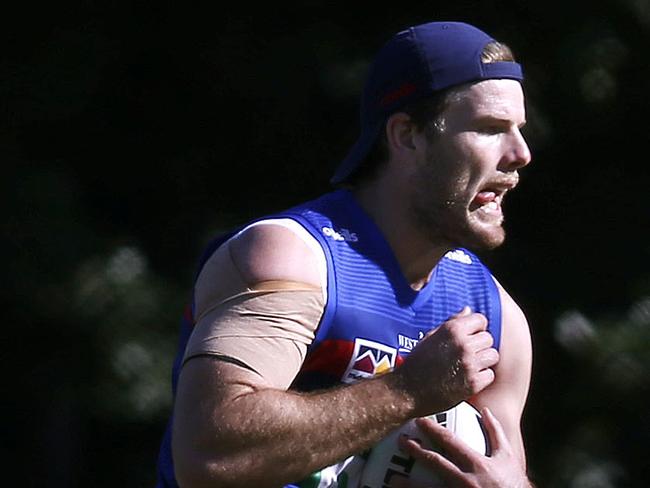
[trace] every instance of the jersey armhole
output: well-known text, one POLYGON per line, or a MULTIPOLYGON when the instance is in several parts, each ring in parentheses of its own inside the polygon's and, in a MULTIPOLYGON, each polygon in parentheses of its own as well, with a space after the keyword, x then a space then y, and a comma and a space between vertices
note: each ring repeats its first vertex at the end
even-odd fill
POLYGON ((488 318, 489 323, 488 328, 494 339, 494 348, 499 350, 500 346, 502 327, 502 314, 501 297, 496 280, 492 274, 488 272, 489 276, 487 280, 490 316, 488 318))

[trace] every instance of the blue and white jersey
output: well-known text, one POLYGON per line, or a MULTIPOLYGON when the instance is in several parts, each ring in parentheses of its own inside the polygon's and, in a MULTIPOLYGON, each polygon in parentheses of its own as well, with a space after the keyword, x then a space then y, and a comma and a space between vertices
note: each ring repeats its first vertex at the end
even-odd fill
POLYGON ((339 383, 348 383, 388 371, 397 366, 427 332, 437 327, 466 306, 488 317, 488 327, 498 349, 501 329, 501 308, 498 290, 492 275, 475 254, 465 249, 456 249, 447 253, 434 269, 428 283, 419 291, 413 290, 407 282, 391 249, 378 228, 358 205, 350 192, 339 190, 291 210, 282 215, 293 218, 304 226, 322 246, 327 262, 327 298, 326 309, 302 369, 294 384, 296 388, 309 390, 339 383))
MULTIPOLYGON (((382 233, 347 190, 337 190, 267 218, 292 219, 302 226, 321 246, 327 266, 327 298, 324 313, 301 369, 292 385, 293 390, 307 391, 358 381, 388 372, 398 366, 426 333, 437 327, 466 306, 485 315, 496 347, 499 346, 501 330, 501 307, 498 289, 490 272, 473 253, 465 249, 455 249, 447 253, 434 269, 427 284, 419 291, 413 290, 405 278, 393 253, 382 233)), ((169 481, 159 483, 159 487, 174 486, 169 432, 160 457, 161 478, 169 481)), ((181 358, 193 321, 191 314, 184 320, 179 353, 181 358)), ((328 486, 325 481, 311 478, 294 486, 328 486)), ((201 266, 224 239, 211 243, 201 262, 201 266)), ((176 367, 173 373, 175 385, 178 373, 176 367)))

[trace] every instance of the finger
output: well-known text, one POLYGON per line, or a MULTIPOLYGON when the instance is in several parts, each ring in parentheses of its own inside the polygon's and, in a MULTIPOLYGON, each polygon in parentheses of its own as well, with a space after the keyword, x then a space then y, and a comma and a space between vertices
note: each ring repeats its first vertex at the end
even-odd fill
POLYGON ((479 330, 472 335, 470 341, 471 347, 476 351, 487 349, 492 347, 494 343, 494 339, 491 333, 486 330, 479 330))
POLYGON ((471 315, 472 311, 470 307, 468 306, 464 306, 462 310, 451 316, 453 317, 450 318, 457 318, 471 315))
POLYGON ((456 329, 461 333, 467 335, 472 335, 487 330, 488 321, 484 314, 478 313, 473 313, 461 316, 447 322, 450 326, 456 329))
POLYGON ((402 448, 405 452, 432 471, 445 482, 445 486, 455 486, 465 479, 465 475, 461 469, 443 455, 437 452, 422 448, 417 442, 410 439, 403 441, 402 448))
POLYGON ((475 395, 482 391, 494 382, 495 378, 495 374, 492 368, 486 368, 472 374, 472 375, 465 379, 465 385, 468 389, 469 396, 475 395))
POLYGON ((501 424, 488 407, 484 407, 481 411, 483 423, 489 439, 492 450, 492 454, 493 456, 501 449, 508 445, 508 440, 502 425, 501 424))
POLYGON ((476 353, 476 364, 478 369, 481 370, 494 367, 499 361, 500 356, 497 350, 493 348, 488 348, 490 349, 485 349, 476 353))
POLYGON ((466 443, 457 437, 453 432, 430 419, 426 418, 418 418, 415 423, 421 431, 428 437, 432 444, 442 453, 446 459, 450 461, 461 469, 468 469, 476 464, 479 454, 475 451, 466 443))
MULTIPOLYGON (((471 316, 472 314, 471 308, 468 306, 466 306, 458 312, 450 316, 448 320, 440 327, 435 327, 428 332, 425 336, 425 338, 433 334, 442 330, 445 326, 449 327, 449 323, 453 320, 471 316)), ((458 327, 461 324, 457 324, 458 327)))

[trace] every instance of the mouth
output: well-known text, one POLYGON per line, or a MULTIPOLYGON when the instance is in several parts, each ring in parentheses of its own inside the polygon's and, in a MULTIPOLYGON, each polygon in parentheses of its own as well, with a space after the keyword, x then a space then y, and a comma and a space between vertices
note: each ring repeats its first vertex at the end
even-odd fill
POLYGON ((501 205, 505 193, 498 193, 492 190, 486 189, 479 192, 474 198, 470 207, 471 210, 476 210, 489 215, 498 215, 502 214, 501 205))
POLYGON ((487 184, 479 190, 470 204, 470 211, 477 211, 493 220, 497 220, 501 221, 503 219, 502 204, 504 198, 507 192, 515 188, 518 181, 517 177, 510 178, 491 182, 487 184))

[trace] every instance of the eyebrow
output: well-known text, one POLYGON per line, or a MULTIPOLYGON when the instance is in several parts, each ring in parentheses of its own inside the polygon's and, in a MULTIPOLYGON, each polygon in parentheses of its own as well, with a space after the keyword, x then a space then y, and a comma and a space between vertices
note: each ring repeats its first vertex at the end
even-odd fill
MULTIPOLYGON (((514 122, 511 118, 506 118, 491 114, 485 114, 477 113, 478 120, 484 120, 488 121, 501 123, 505 125, 510 125, 514 122)), ((525 118, 523 121, 518 124, 516 124, 518 128, 522 129, 521 128, 526 125, 527 121, 525 118)))

